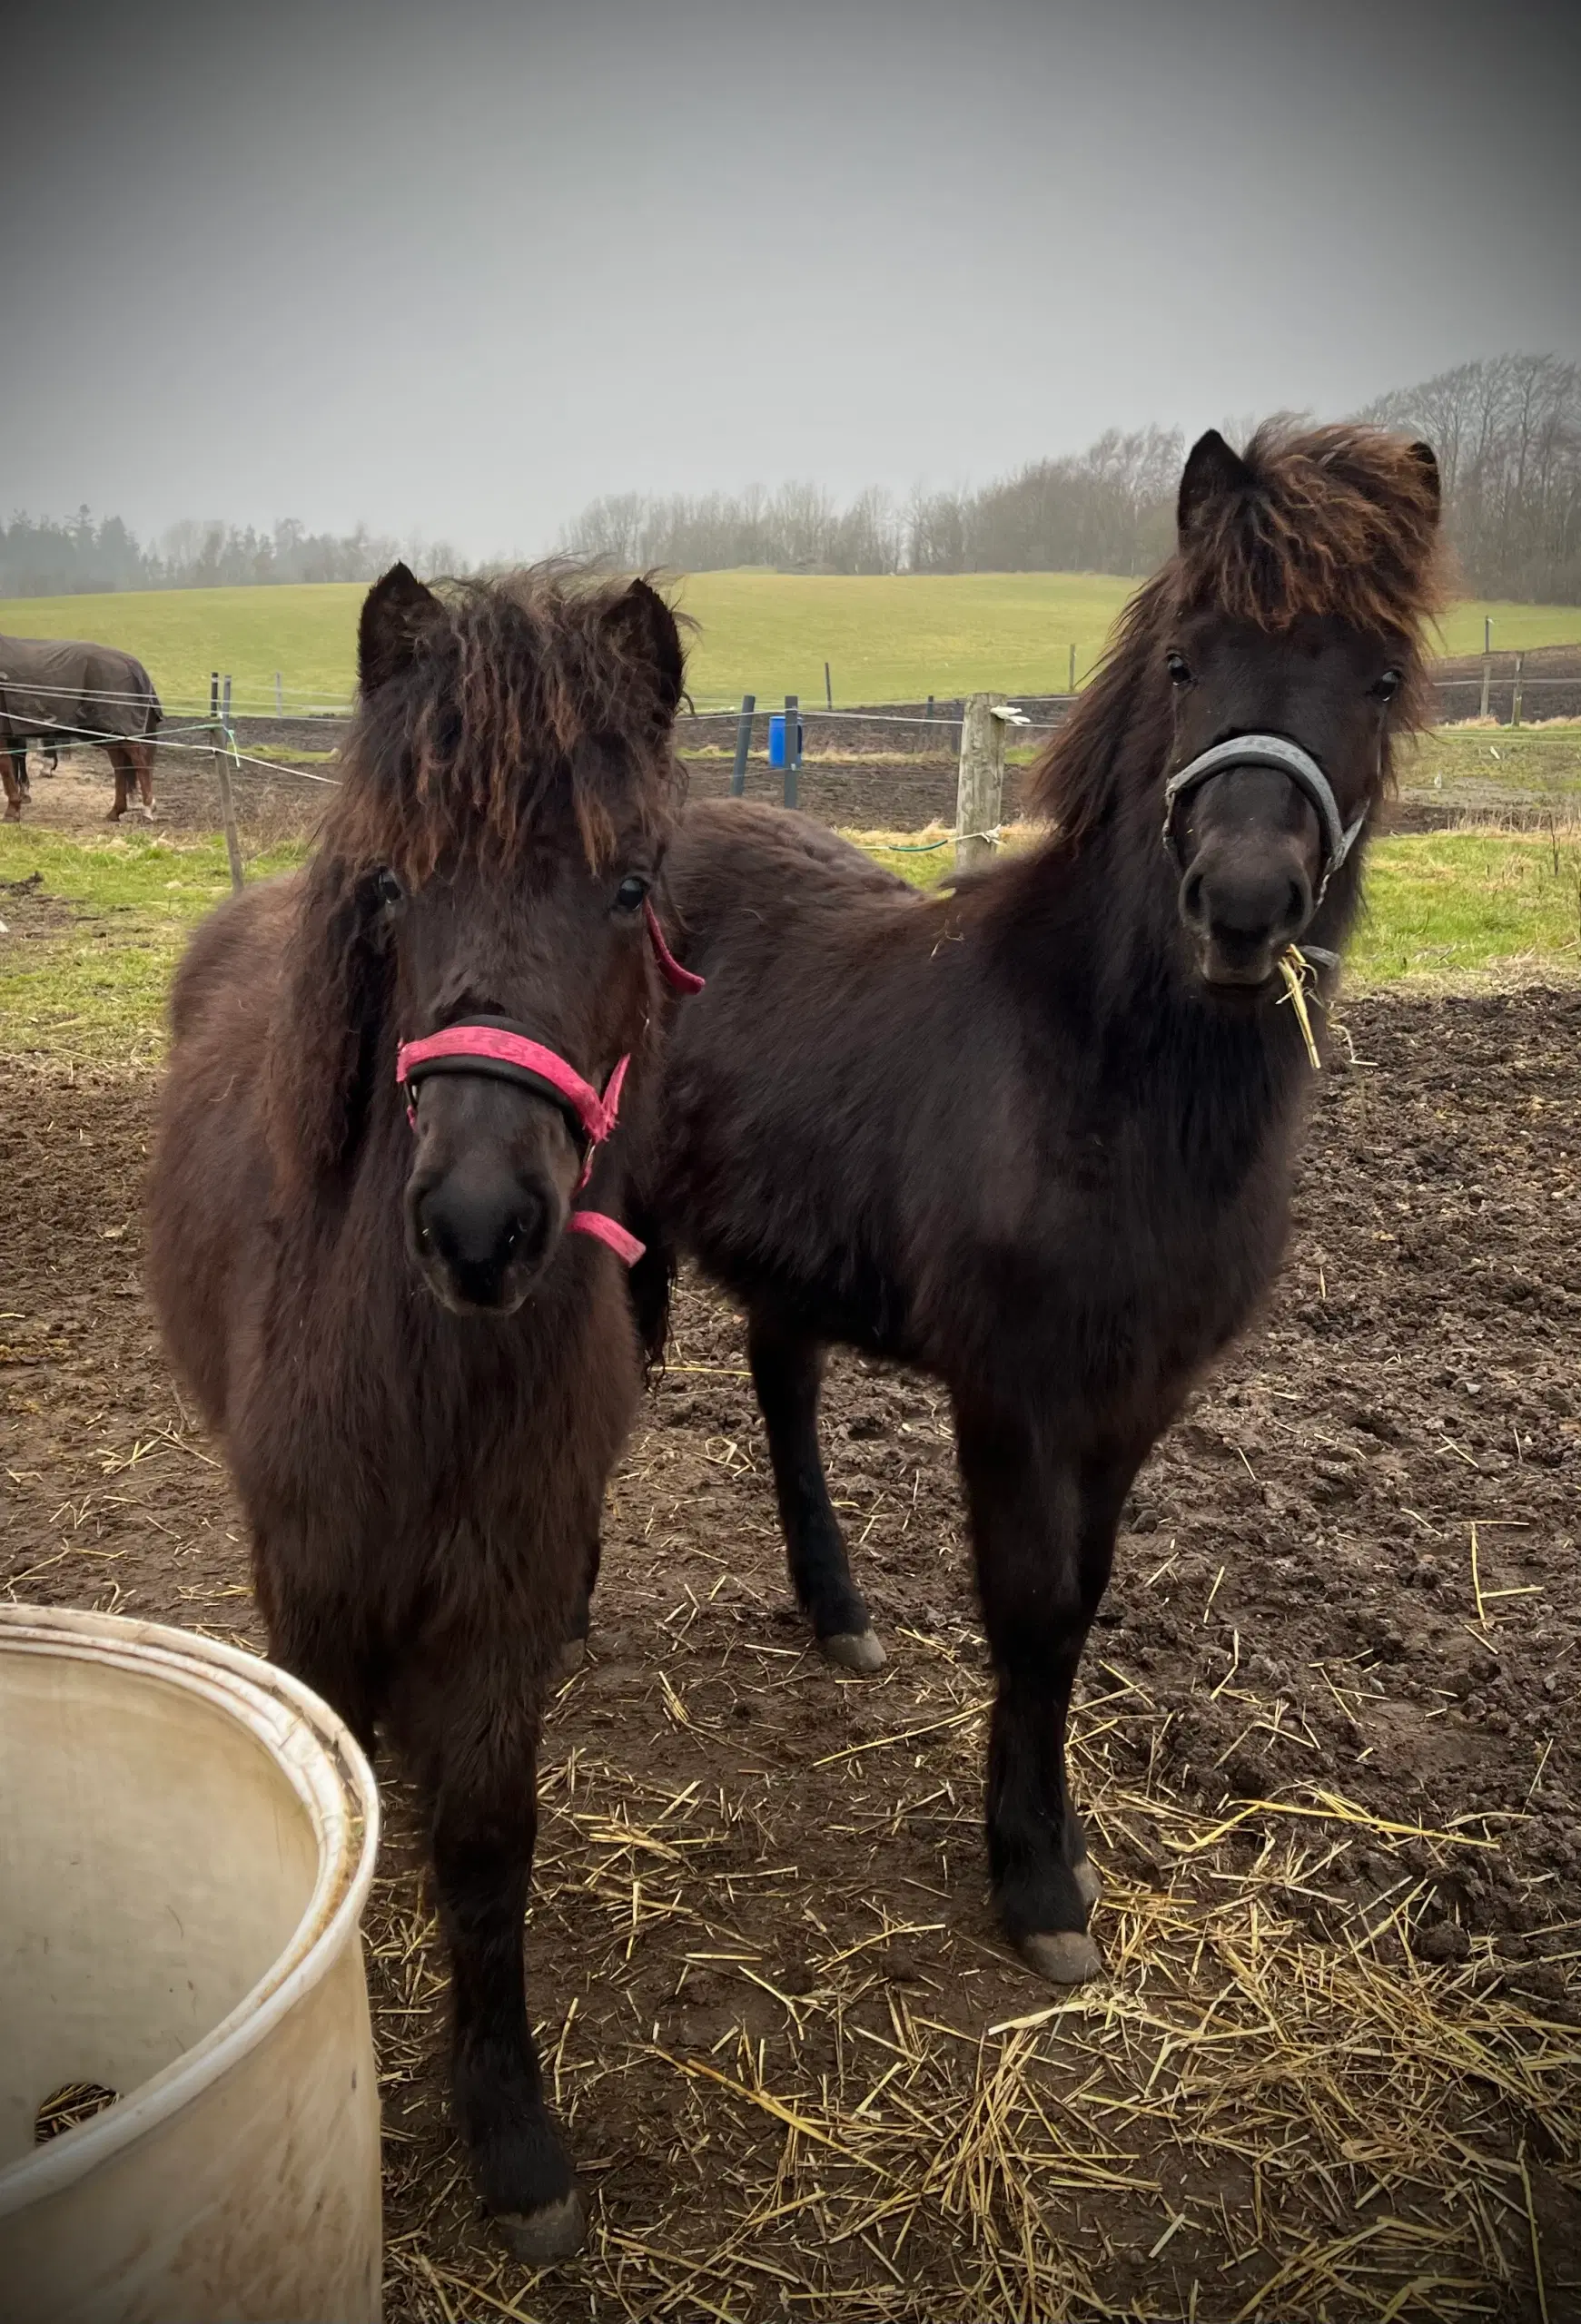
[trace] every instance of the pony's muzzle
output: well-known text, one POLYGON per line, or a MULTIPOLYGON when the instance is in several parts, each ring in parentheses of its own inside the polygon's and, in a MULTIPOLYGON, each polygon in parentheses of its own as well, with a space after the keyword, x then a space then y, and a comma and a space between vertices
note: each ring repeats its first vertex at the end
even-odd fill
POLYGON ((1302 933, 1313 913, 1314 895, 1308 872, 1295 847, 1268 851, 1206 849, 1183 877, 1180 891, 1180 914, 1195 944, 1201 974, 1207 984, 1218 990, 1260 990, 1274 984, 1279 954, 1302 933))
POLYGON ((538 1100, 496 1086, 486 1093, 438 1080, 424 1086, 420 1103, 419 1147, 405 1196, 406 1237, 410 1255, 431 1291, 451 1313, 499 1317, 514 1313, 532 1292, 555 1253, 568 1221, 580 1159, 558 1110, 538 1100), (515 1134, 478 1136, 479 1100, 490 1110, 508 1109, 515 1134))

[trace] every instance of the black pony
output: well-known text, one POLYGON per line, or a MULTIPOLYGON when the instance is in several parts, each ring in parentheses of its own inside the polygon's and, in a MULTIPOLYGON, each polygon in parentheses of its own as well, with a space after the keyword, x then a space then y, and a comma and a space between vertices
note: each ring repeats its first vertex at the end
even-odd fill
MULTIPOLYGON (((708 988, 676 1021, 661 1123, 643 1168, 651 1226, 742 1300, 795 1590, 826 1654, 857 1670, 883 1662, 827 1495, 815 1431, 823 1343, 836 1341, 917 1366, 948 1384, 995 1680, 987 1787, 988 1854, 1003 1925, 1041 1974, 1076 1983, 1101 1966, 1086 1922, 1100 1888, 1066 1786, 1063 1734, 1079 1656, 1110 1574, 1117 1522, 1132 1477, 1205 1365, 1245 1326, 1280 1262, 1308 1059, 1287 980, 1329 973, 1356 910, 1366 824, 1388 777, 1395 737, 1421 716, 1424 625, 1438 597, 1438 476, 1428 448, 1359 427, 1300 432, 1266 427, 1240 457, 1214 432, 1195 445, 1180 487, 1178 552, 1130 605, 1105 667, 1033 773, 1033 805, 1054 828, 1040 846, 926 901, 805 818, 729 803, 687 813, 668 856, 686 959, 708 988)), ((663 1264, 656 1250, 645 1288, 652 1317, 663 1298, 663 1264)))
POLYGON ((151 1192, 150 1284, 170 1351, 223 1444, 251 1528, 254 1577, 272 1656, 321 1691, 370 1748, 381 1724, 422 1794, 453 1996, 451 2102, 480 2193, 518 2253, 538 2263, 575 2247, 583 2223, 569 2157, 546 2109, 524 1988, 523 1924, 536 1832, 535 1770, 541 1714, 582 1585, 607 1480, 640 1393, 640 1357, 620 1265, 635 1248, 608 1206, 620 1190, 604 1141, 651 1080, 660 974, 675 975, 650 899, 682 781, 670 743, 684 662, 676 620, 653 590, 543 569, 434 595, 398 565, 368 595, 360 627, 361 703, 315 857, 303 872, 246 890, 198 931, 173 989, 172 1054, 151 1192))

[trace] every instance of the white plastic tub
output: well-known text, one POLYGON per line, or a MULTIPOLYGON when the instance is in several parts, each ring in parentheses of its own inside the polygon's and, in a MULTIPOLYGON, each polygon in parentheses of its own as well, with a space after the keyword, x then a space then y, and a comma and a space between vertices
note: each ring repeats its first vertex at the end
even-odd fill
POLYGON ((4 2324, 373 2324, 380 2312, 380 2232, 377 2089, 359 1932, 378 1842, 377 1793, 365 1759, 340 1721, 305 1689, 259 1659, 188 1632, 104 1616, 0 1604, 0 2318, 4 2324), (76 2082, 114 2091, 118 2102, 41 2146, 35 2130, 44 2100, 76 2082))

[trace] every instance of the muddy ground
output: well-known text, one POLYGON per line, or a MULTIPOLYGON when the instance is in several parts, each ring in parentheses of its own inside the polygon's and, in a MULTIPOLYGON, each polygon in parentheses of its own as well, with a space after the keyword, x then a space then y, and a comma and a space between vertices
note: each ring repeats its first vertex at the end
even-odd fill
MULTIPOLYGON (((958 769, 952 756, 852 754, 836 759, 809 758, 797 776, 799 806, 838 827, 859 831, 920 832, 928 826, 954 827, 958 769)), ((256 761, 244 764, 233 777, 242 843, 248 855, 281 842, 309 838, 316 828, 335 770, 331 761, 305 757, 299 749, 294 766, 256 761)), ((1444 797, 1417 787, 1384 803, 1378 820, 1380 832, 1427 832, 1455 827, 1472 812, 1501 824, 1546 828, 1553 808, 1526 794, 1485 783, 1444 797)), ((54 778, 35 757, 29 823, 84 834, 101 826, 113 797, 113 776, 101 753, 84 751, 64 757, 54 778)), ((173 833, 214 832, 221 827, 216 780, 210 754, 164 748, 155 768, 159 822, 173 833)), ((728 793, 732 771, 730 760, 712 755, 687 759, 690 796, 716 798, 728 793)), ((783 775, 771 772, 759 757, 749 763, 746 796, 776 803, 783 797, 783 775)), ((1015 765, 1007 768, 1003 812, 1008 822, 1019 815, 1027 770, 1015 765)), ((248 748, 289 749, 292 729, 285 725, 248 740, 248 748)), ((142 827, 134 814, 124 828, 142 827)))
MULTIPOLYGON (((957 775, 954 759, 903 755, 807 762, 798 776, 800 806, 835 824, 860 830, 914 830, 934 822, 954 823, 957 775)), ((294 773, 284 763, 246 763, 232 778, 240 827, 248 850, 311 835, 321 812, 334 764, 299 754, 294 773)), ((87 832, 102 823, 113 799, 113 779, 108 763, 95 751, 64 755, 53 778, 36 755, 32 762, 32 800, 25 820, 39 827, 87 832)), ((170 747, 162 750, 155 767, 158 819, 173 832, 214 832, 221 828, 216 780, 210 753, 170 747)), ((715 798, 729 792, 731 761, 708 755, 687 760, 690 795, 715 798)), ((770 772, 759 757, 749 764, 746 796, 777 802, 783 796, 783 776, 770 772)), ((1018 812, 1022 771, 1013 767, 1006 777, 1006 813, 1018 812)), ((253 747, 285 749, 288 743, 267 741, 253 747)), ((131 815, 125 828, 138 829, 142 818, 131 815)))
MULTIPOLYGON (((591 1662, 553 1709, 530 1958, 534 2010, 591 2204, 589 2255, 539 2281, 500 2255, 476 2213, 440 2108, 441 1992, 399 1787, 369 1942, 386 2104, 390 2317, 660 2317, 1550 2318, 1581 2315, 1581 1734, 1576 1719, 1581 1620, 1581 995, 1535 991, 1476 1000, 1351 1002, 1336 1068, 1318 1082, 1293 1244, 1269 1314, 1150 1462, 1127 1512, 1116 1580, 1087 1656, 1077 1763, 1109 1897, 1094 1920, 1112 1979, 1073 1998, 1035 1985, 1001 1947, 986 1905, 978 1812, 985 1673, 941 1394, 928 1382, 840 1358, 825 1409, 831 1478, 892 1662, 876 1682, 838 1679, 809 1655, 786 1589, 737 1318, 697 1284, 683 1287, 671 1352, 613 1488, 591 1662)), ((142 1195, 153 1089, 146 1078, 0 1061, 0 1153, 8 1208, 0 1263, 0 1571, 14 1596, 163 1618, 260 1646, 240 1521, 221 1464, 172 1385, 142 1286, 142 1195)))

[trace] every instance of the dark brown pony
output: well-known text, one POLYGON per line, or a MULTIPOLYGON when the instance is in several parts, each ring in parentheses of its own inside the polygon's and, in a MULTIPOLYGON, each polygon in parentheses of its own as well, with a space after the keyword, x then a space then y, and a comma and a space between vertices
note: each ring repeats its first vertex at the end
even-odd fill
MULTIPOLYGON (((509 1025, 607 1095, 619 1059, 630 1056, 625 1107, 640 1103, 657 1001, 646 914, 677 795, 670 734, 684 668, 675 619, 655 592, 540 571, 435 596, 399 566, 369 594, 360 625, 361 700, 339 789, 309 869, 228 902, 199 932, 181 969, 152 1198, 151 1285, 172 1352, 226 1449, 252 1530, 254 1577, 272 1655, 335 1706, 368 1747, 383 1721, 425 1797, 453 1992, 452 2103, 482 2197, 523 2257, 539 2261, 575 2247, 582 2223, 569 2159, 545 2110, 524 1993, 523 1924, 536 1829, 535 1767, 541 1709, 598 1530, 603 1492, 641 1387, 640 1356, 620 1259, 568 1225, 588 1153, 581 1119, 541 1078, 454 1055, 415 1084, 410 1121, 397 1087, 398 1045, 509 1025)), ((588 1199, 603 1206, 618 1190, 611 1148, 598 1160, 588 1199)))
MULTIPOLYGON (((1287 1232, 1291 1160, 1309 1068, 1279 962, 1292 943, 1332 960, 1356 911, 1365 824, 1388 777, 1396 735, 1421 715, 1423 628, 1438 596, 1438 474, 1428 449, 1360 428, 1300 432, 1268 427, 1240 457, 1215 433, 1193 448, 1180 488, 1178 552, 1130 605, 1105 667, 1035 771, 1032 799, 1052 835, 954 892, 924 901, 805 818, 728 803, 689 810, 668 858, 685 955, 708 988, 674 1029, 661 1130, 641 1169, 656 1226, 743 1302, 795 1588, 825 1652, 860 1670, 884 1659, 851 1574, 820 1462, 815 1423, 825 1342, 914 1364, 948 1384, 996 1687, 987 1777, 988 1856, 1003 1924, 1040 1974, 1076 1983, 1101 1966, 1086 1922, 1100 1888, 1066 1786, 1064 1729, 1080 1654, 1109 1576, 1119 1514, 1136 1471, 1204 1367, 1248 1322, 1276 1269, 1287 1232)), ((643 1293, 652 1323, 663 1301, 662 1253, 655 1236, 643 1293)))

